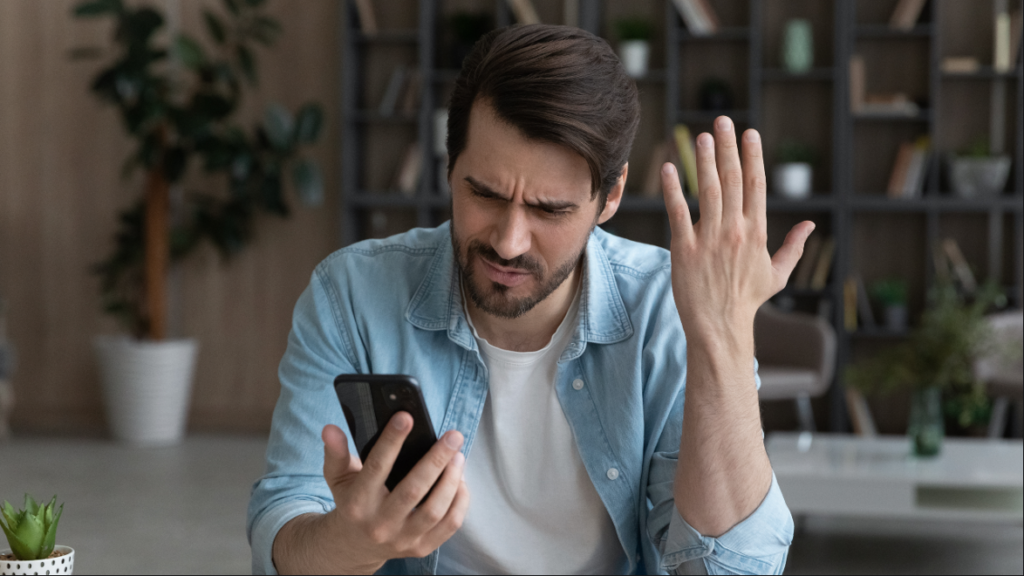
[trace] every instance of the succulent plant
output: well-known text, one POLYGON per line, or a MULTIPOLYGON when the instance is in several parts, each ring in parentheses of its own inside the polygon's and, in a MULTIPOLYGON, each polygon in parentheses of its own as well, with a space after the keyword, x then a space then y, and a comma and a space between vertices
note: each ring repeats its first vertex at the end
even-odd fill
POLYGON ((55 548, 56 531, 63 509, 63 503, 55 512, 56 496, 45 506, 41 506, 27 493, 25 499, 25 509, 16 513, 10 503, 5 500, 0 516, 0 525, 3 529, 13 553, 21 561, 30 561, 48 558, 55 548))

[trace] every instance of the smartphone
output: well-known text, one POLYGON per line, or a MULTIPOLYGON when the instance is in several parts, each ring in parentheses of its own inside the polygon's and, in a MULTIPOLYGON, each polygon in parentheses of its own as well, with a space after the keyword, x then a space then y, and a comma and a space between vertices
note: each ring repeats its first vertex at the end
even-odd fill
POLYGON ((360 459, 365 462, 381 434, 382 430, 398 412, 407 412, 413 417, 414 425, 402 448, 386 481, 387 489, 393 490, 438 441, 418 383, 413 377, 402 375, 366 375, 344 374, 335 379, 335 389, 360 459))

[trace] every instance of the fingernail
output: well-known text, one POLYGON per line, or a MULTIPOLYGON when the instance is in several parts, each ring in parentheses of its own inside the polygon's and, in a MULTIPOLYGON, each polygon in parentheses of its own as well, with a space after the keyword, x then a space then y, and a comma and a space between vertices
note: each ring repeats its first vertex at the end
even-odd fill
POLYGON ((727 117, 721 117, 718 122, 718 126, 720 130, 728 130, 732 129, 732 124, 731 120, 727 117))
POLYGON ((398 414, 392 419, 391 424, 396 430, 402 431, 406 430, 409 426, 409 418, 402 414, 398 414))
POLYGON ((457 452, 452 461, 452 463, 456 468, 460 468, 464 465, 465 461, 465 457, 461 452, 457 452))
POLYGON ((698 140, 699 145, 707 148, 713 146, 713 139, 710 134, 701 134, 698 140))
POLYGON ((463 443, 463 440, 460 434, 450 433, 445 436, 445 442, 448 447, 454 449, 460 449, 463 443))
POLYGON ((671 176, 675 174, 675 167, 672 163, 668 163, 663 166, 663 175, 671 176))
POLYGON ((751 130, 746 133, 745 138, 747 142, 754 143, 758 143, 760 140, 760 136, 758 132, 754 130, 751 130))

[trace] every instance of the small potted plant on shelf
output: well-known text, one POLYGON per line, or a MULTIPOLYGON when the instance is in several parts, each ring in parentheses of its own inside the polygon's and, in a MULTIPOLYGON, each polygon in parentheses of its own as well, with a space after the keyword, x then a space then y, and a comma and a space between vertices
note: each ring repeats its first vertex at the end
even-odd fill
POLYGON ((818 159, 817 153, 812 146, 793 140, 787 140, 780 145, 777 156, 777 164, 773 173, 775 192, 785 198, 792 200, 804 200, 811 196, 813 188, 813 168, 818 159))
POLYGON ((644 78, 648 74, 651 49, 650 43, 653 37, 653 24, 648 20, 639 16, 617 20, 615 26, 616 34, 619 40, 619 56, 628 75, 636 79, 644 78))
POLYGON ((873 284, 870 293, 873 299, 883 311, 884 325, 887 331, 901 333, 907 331, 909 323, 908 302, 908 286, 906 281, 899 279, 886 279, 873 284))
POLYGON ((31 496, 26 494, 24 509, 17 512, 6 500, 0 513, 0 524, 11 549, 0 551, 0 576, 31 574, 73 574, 73 569, 75 552, 72 548, 64 546, 56 546, 56 531, 63 509, 63 504, 56 509, 56 495, 48 504, 41 506, 31 496))
MULTIPOLYGON (((177 444, 184 436, 197 343, 192 339, 168 340, 166 284, 170 265, 185 258, 206 241, 217 247, 226 260, 241 251, 252 238, 255 219, 261 213, 287 218, 290 211, 284 188, 289 174, 301 201, 314 207, 323 201, 323 181, 318 164, 298 153, 318 139, 324 115, 320 106, 309 102, 295 115, 281 105, 269 105, 261 123, 249 131, 236 120, 246 87, 257 86, 256 46, 272 46, 281 31, 280 23, 266 14, 264 0, 222 0, 223 11, 202 10, 208 41, 203 43, 186 34, 163 34, 165 18, 156 7, 117 0, 88 0, 77 5, 73 13, 80 18, 112 18, 115 47, 108 62, 98 73, 90 89, 102 101, 115 107, 136 148, 123 169, 126 176, 139 169, 146 173, 142 198, 121 214, 112 255, 96 266, 105 311, 119 318, 129 334, 124 337, 96 339, 109 423, 116 438, 136 444, 177 444), (170 191, 191 173, 201 171, 222 189, 184 195, 173 215, 170 191)), ((79 58, 105 56, 103 49, 85 48, 74 51, 79 58)))
POLYGON ((949 178, 955 195, 964 199, 984 198, 998 196, 1004 192, 1012 167, 1012 160, 1008 154, 992 155, 987 140, 982 138, 957 154, 950 155, 948 162, 949 168, 949 178))
MULTIPOLYGON (((851 366, 846 373, 846 384, 862 392, 887 394, 908 389, 912 394, 908 432, 914 456, 933 457, 941 453, 946 430, 944 401, 970 395, 977 399, 984 396, 984 388, 975 375, 974 363, 979 354, 992 345, 992 335, 984 316, 992 310, 1006 307, 1006 296, 996 284, 987 285, 973 297, 964 296, 950 281, 940 281, 929 294, 929 304, 920 324, 907 341, 890 348, 875 358, 851 366)), ((971 421, 972 425, 984 423, 971 421)))

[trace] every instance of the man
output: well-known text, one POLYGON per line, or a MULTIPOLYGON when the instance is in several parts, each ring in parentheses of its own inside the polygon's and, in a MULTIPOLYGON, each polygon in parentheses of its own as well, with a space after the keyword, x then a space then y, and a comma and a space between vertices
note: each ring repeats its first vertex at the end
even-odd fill
POLYGON ((449 140, 452 222, 434 230, 417 230, 386 240, 361 243, 340 251, 321 264, 297 306, 288 348, 280 369, 282 388, 270 440, 267 475, 255 485, 248 524, 255 571, 416 574, 449 573, 782 573, 792 535, 792 520, 772 473, 760 427, 752 328, 757 309, 787 283, 814 224, 797 225, 774 260, 766 250, 765 172, 757 132, 745 132, 741 160, 734 127, 725 116, 698 139, 701 221, 694 226, 674 168, 666 164, 662 183, 672 231, 671 253, 616 238, 596 228, 615 216, 628 176, 627 160, 639 121, 638 91, 607 44, 591 34, 567 27, 523 26, 494 31, 479 42, 464 66, 450 103, 449 140), (413 374, 419 381, 440 440, 392 493, 383 484, 413 421, 404 412, 393 419, 364 463, 355 455, 331 382, 341 373, 413 374))

